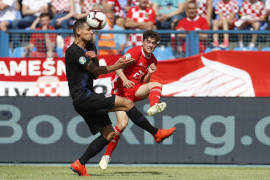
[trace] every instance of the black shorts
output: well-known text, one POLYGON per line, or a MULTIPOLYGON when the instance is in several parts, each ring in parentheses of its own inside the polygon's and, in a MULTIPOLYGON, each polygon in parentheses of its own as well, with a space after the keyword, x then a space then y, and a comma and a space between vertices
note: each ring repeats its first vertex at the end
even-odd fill
POLYGON ((100 93, 102 94, 92 94, 85 99, 84 101, 74 104, 73 104, 76 111, 83 117, 89 128, 92 133, 95 134, 99 132, 105 127, 108 125, 112 124, 110 119, 108 115, 108 110, 112 109, 114 106, 115 99, 115 95, 111 95, 110 97, 106 97, 104 93, 100 93))

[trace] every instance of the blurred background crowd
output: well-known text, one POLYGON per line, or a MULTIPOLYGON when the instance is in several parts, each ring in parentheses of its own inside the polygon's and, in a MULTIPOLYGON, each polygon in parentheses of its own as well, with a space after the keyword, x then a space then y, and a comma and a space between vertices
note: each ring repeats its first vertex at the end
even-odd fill
MULTIPOLYGON (((104 12, 108 19, 108 23, 104 30, 175 30, 179 31, 208 30, 270 30, 270 24, 268 23, 270 12, 270 0, 263 1, 259 0, 0 0, 0 31, 6 31, 10 29, 31 30, 66 30, 71 29, 75 20, 86 16, 90 10, 99 10, 104 12)), ((31 33, 26 37, 21 34, 13 34, 10 40, 10 45, 13 53, 17 47, 19 53, 18 57, 60 57, 64 56, 65 50, 73 41, 72 34, 38 33, 31 33)), ((141 44, 142 36, 140 33, 130 34, 100 34, 98 41, 99 55, 112 54, 123 54, 127 48, 141 44)), ((226 49, 230 47, 231 38, 229 34, 200 34, 200 40, 199 44, 200 52, 205 52, 208 46, 226 49)), ((172 47, 174 54, 180 54, 185 52, 185 34, 163 34, 160 45, 164 47, 172 47)), ((252 34, 248 40, 243 39, 243 35, 237 35, 237 46, 242 47, 246 46, 250 48, 254 48, 258 45, 257 34, 252 34)))

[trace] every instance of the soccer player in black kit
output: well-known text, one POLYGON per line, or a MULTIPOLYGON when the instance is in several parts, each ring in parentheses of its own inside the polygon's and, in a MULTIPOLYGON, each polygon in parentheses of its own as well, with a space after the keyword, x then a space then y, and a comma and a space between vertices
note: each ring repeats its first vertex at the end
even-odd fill
POLYGON ((167 129, 158 129, 152 126, 147 120, 136 108, 131 100, 115 95, 108 95, 103 93, 99 94, 95 93, 93 87, 93 80, 97 78, 99 75, 109 73, 121 68, 124 68, 134 62, 134 59, 128 59, 120 58, 115 64, 108 66, 99 66, 96 52, 96 48, 93 39, 93 32, 86 22, 86 19, 79 19, 74 23, 73 30, 75 38, 74 43, 67 49, 65 57, 66 72, 69 88, 75 110, 81 115, 87 124, 92 134, 101 133, 101 135, 91 142, 86 150, 80 158, 72 163, 71 168, 76 173, 81 176, 90 176, 87 172, 85 166, 89 159, 93 157, 103 149, 114 137, 114 131, 107 112, 121 111, 125 111, 131 120, 137 125, 153 135, 155 139, 160 139, 162 140, 170 136, 175 130, 175 128, 167 129))

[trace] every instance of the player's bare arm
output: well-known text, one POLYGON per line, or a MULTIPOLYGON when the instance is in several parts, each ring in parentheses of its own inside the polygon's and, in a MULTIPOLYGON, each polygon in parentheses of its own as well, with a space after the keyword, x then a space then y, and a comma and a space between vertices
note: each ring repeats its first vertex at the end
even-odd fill
POLYGON ((116 72, 117 74, 123 82, 123 86, 126 88, 134 88, 132 87, 136 84, 135 83, 128 79, 124 73, 123 69, 120 69, 116 70, 116 72))
POLYGON ((98 76, 102 74, 106 74, 114 71, 118 69, 124 68, 129 65, 133 63, 134 59, 128 59, 128 60, 121 58, 114 64, 109 66, 99 66, 98 63, 97 64, 95 60, 96 58, 95 56, 88 64, 86 69, 91 73, 96 76, 98 76))

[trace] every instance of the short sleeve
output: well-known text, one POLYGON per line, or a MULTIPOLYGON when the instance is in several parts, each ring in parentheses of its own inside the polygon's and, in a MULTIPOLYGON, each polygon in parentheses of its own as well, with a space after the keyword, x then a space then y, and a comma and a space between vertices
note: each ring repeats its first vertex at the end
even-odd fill
POLYGON ((13 6, 13 3, 14 5, 16 1, 14 0, 2 0, 3 5, 4 4, 7 4, 9 6, 13 6))

